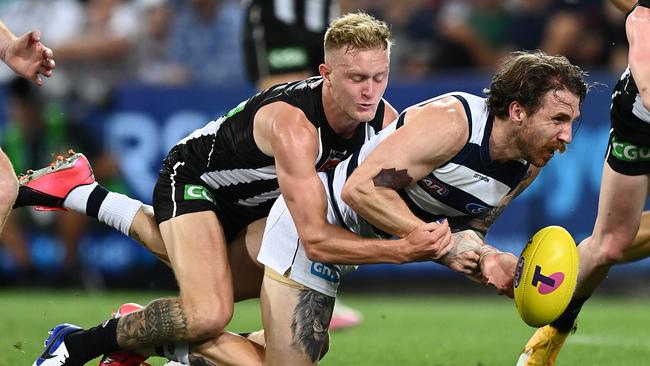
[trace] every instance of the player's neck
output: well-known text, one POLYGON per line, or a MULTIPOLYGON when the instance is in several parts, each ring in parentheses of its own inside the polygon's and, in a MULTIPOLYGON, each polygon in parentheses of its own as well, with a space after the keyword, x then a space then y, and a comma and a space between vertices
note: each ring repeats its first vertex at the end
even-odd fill
POLYGON ((520 144, 518 143, 519 137, 519 133, 515 125, 509 121, 495 117, 489 140, 489 150, 491 159, 503 163, 507 161, 521 158, 520 144))

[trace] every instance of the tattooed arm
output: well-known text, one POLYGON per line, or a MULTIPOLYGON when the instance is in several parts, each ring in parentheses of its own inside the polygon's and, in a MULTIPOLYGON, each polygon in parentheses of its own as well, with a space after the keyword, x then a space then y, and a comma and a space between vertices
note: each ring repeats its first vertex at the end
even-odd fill
POLYGON ((448 97, 417 107, 409 108, 406 112, 404 125, 385 139, 376 148, 348 179, 342 193, 343 200, 367 221, 382 230, 403 238, 418 225, 422 223, 409 209, 397 192, 423 178, 433 170, 453 157, 459 152, 468 140, 469 132, 467 118, 461 104, 456 98, 448 97))
MULTIPOLYGON (((481 280, 482 284, 493 286, 498 294, 505 295, 509 297, 513 297, 513 283, 517 259, 512 253, 504 253, 496 251, 488 254, 494 255, 482 255, 479 263, 481 280)), ((487 216, 482 219, 480 224, 486 229, 491 225, 512 200, 520 194, 532 183, 539 173, 539 169, 531 165, 525 178, 507 195, 502 200, 487 216)))

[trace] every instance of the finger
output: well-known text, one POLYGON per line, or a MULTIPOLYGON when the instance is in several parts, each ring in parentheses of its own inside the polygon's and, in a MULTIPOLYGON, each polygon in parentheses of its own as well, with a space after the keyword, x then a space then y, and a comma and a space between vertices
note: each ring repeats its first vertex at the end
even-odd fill
POLYGON ((36 42, 40 42, 41 37, 41 33, 39 30, 35 30, 30 32, 29 36, 31 40, 31 41, 36 42))
POLYGON ((52 76, 53 72, 51 69, 40 68, 38 73, 48 78, 52 76))
POLYGON ((43 58, 51 60, 53 57, 53 52, 50 48, 44 47, 43 48, 43 58))
POLYGON ((433 231, 442 226, 443 224, 444 223, 432 222, 427 222, 429 223, 425 223, 419 226, 419 229, 429 231, 433 231))
POLYGON ((41 64, 42 66, 47 69, 54 69, 56 66, 56 64, 54 60, 50 59, 46 59, 41 62, 41 64))
POLYGON ((446 237, 441 240, 440 239, 441 244, 437 254, 434 259, 439 259, 446 255, 453 249, 452 240, 451 236, 447 237, 446 237))

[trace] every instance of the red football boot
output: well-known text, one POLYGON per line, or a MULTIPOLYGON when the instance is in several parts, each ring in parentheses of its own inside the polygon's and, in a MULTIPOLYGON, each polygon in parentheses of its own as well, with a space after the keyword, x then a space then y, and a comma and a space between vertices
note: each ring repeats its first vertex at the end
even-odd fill
POLYGON ((33 206, 38 210, 65 210, 63 203, 68 194, 75 188, 82 185, 92 184, 95 180, 92 169, 88 161, 84 155, 70 150, 68 156, 64 157, 59 155, 55 159, 49 166, 35 171, 31 170, 19 177, 19 193, 14 207, 33 206))

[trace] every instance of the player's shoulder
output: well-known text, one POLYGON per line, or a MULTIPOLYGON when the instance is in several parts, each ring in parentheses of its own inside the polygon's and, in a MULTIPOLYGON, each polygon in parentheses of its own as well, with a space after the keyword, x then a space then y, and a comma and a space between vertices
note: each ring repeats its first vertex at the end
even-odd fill
POLYGON ((441 95, 430 99, 410 107, 406 111, 411 118, 424 119, 436 124, 441 128, 446 129, 459 129, 463 130, 467 129, 469 115, 468 111, 471 109, 471 105, 477 104, 481 98, 467 93, 455 92, 441 95))

